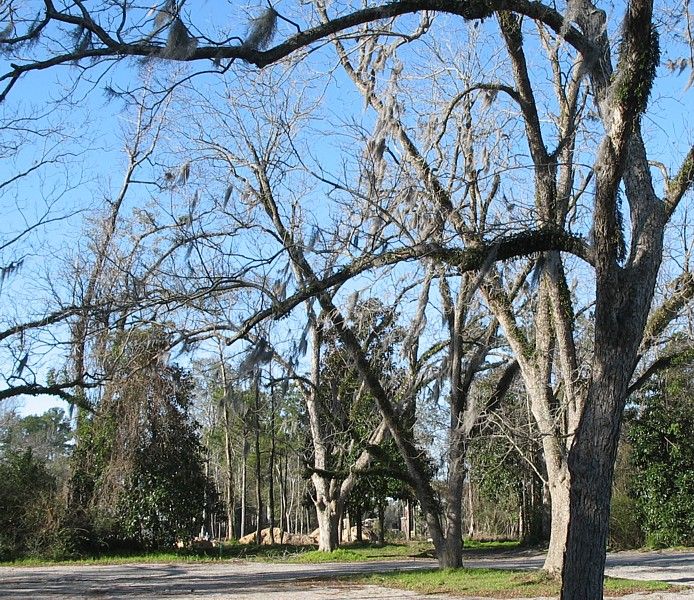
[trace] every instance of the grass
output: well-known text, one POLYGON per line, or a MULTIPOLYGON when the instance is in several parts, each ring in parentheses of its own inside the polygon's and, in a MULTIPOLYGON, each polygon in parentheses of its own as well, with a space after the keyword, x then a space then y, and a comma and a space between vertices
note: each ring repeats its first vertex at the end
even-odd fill
POLYGON ((330 553, 322 552, 316 550, 306 551, 287 557, 288 562, 307 563, 342 562, 365 562, 378 560, 401 559, 416 557, 433 557, 433 548, 431 544, 426 542, 412 542, 410 543, 391 543, 383 545, 366 543, 355 543, 344 546, 330 553))
MULTIPOLYGON (((363 584, 410 590, 425 594, 441 593, 462 596, 471 596, 495 598, 515 598, 556 597, 560 592, 559 583, 545 573, 538 571, 534 572, 491 569, 459 569, 437 570, 430 570, 370 575, 350 580, 363 584)), ((679 588, 663 582, 653 581, 639 581, 610 578, 605 578, 605 596, 619 596, 635 592, 673 591, 679 588)))
MULTIPOLYGON (((434 558, 433 544, 426 542, 402 543, 391 543, 383 545, 364 543, 356 543, 344 546, 331 553, 320 552, 316 550, 297 553, 293 556, 287 556, 288 562, 309 563, 338 562, 361 562, 373 560, 381 560, 411 558, 416 557, 427 558, 434 558)), ((492 552, 512 550, 519 548, 519 542, 504 540, 502 541, 465 541, 465 550, 477 553, 482 552, 492 552)))
POLYGON ((309 551, 304 553, 294 555, 289 562, 298 563, 308 563, 341 562, 345 563, 362 562, 366 560, 362 553, 350 549, 340 548, 332 552, 323 552, 316 550, 309 551))
MULTIPOLYGON (((32 558, 0 563, 5 566, 42 566, 54 564, 80 564, 84 565, 97 564, 203 562, 238 559, 268 562, 314 563, 337 562, 358 562, 419 557, 434 557, 432 544, 428 542, 417 541, 406 543, 388 543, 384 545, 369 543, 355 543, 344 546, 332 553, 325 553, 317 551, 314 546, 276 545, 272 546, 244 545, 233 542, 226 542, 212 549, 173 549, 169 551, 106 551, 97 555, 64 560, 56 560, 32 558)), ((476 552, 492 552, 516 549, 519 543, 515 541, 476 541, 470 540, 465 542, 465 550, 476 552)))
POLYGON ((56 560, 32 558, 18 560, 10 562, 0 562, 1 566, 41 566, 59 564, 74 564, 78 565, 140 563, 207 562, 215 562, 223 560, 243 559, 265 561, 283 561, 295 555, 313 550, 314 546, 292 546, 284 545, 266 546, 244 545, 232 543, 225 543, 217 547, 209 549, 174 549, 166 551, 106 551, 97 555, 63 560, 56 560))
MULTIPOLYGON (((107 552, 99 555, 82 557, 70 559, 55 560, 36 558, 26 558, 8 562, 0 562, 0 566, 41 566, 73 564, 78 565, 119 564, 133 563, 140 564, 181 562, 211 562, 220 560, 219 554, 215 555, 213 551, 201 552, 170 550, 172 551, 156 551, 148 552, 144 551, 132 552, 107 552)), ((226 555, 221 558, 228 558, 226 555)))
POLYGON ((212 549, 173 549, 169 551, 125 551, 108 551, 94 556, 63 560, 38 559, 34 558, 1 563, 5 566, 38 566, 56 564, 83 564, 163 563, 182 562, 213 562, 223 560, 239 559, 266 562, 315 563, 334 562, 358 562, 404 558, 416 556, 433 556, 431 543, 419 542, 380 545, 364 543, 345 546, 331 553, 318 552, 314 546, 276 545, 272 546, 244 545, 232 542, 225 542, 219 546, 212 549))
POLYGON ((474 551, 491 551, 514 550, 519 548, 520 544, 519 540, 487 540, 483 541, 472 539, 466 539, 464 543, 464 549, 474 551))

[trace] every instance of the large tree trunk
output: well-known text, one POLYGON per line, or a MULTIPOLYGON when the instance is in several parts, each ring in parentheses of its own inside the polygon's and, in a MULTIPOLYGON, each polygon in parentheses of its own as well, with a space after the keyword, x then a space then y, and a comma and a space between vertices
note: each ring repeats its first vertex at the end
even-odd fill
POLYGON ((595 342, 591 381, 588 391, 586 405, 567 459, 572 481, 570 497, 570 517, 562 582, 562 600, 600 600, 603 594, 603 581, 613 475, 623 411, 626 402, 628 386, 638 360, 638 353, 646 324, 662 254, 665 214, 653 191, 649 176, 649 166, 638 134, 632 141, 629 157, 630 164, 624 179, 638 238, 632 242, 632 264, 624 271, 616 266, 609 251, 614 242, 609 238, 614 226, 613 204, 603 200, 601 191, 596 201, 596 244, 601 251, 596 268, 595 342))
POLYGON ((460 568, 462 565, 462 538, 454 536, 448 536, 441 548, 436 548, 436 553, 439 567, 443 569, 450 568, 460 568))
POLYGON ((467 451, 466 444, 457 436, 453 436, 452 447, 450 453, 449 465, 450 471, 448 485, 446 492, 447 499, 445 512, 446 522, 446 527, 444 543, 436 549, 438 561, 441 568, 460 568, 462 564, 463 539, 462 535, 463 505, 464 499, 463 494, 466 471, 464 462, 467 451))
MULTIPOLYGON (((570 517, 562 586, 562 599, 589 600, 602 598, 613 472, 619 436, 621 413, 624 403, 615 387, 625 390, 626 384, 610 381, 592 388, 584 417, 578 434, 569 456, 573 484, 570 497, 570 517)), ((615 356, 614 361, 621 363, 620 357, 615 356)), ((632 372, 619 366, 621 372, 632 372)))
POLYGON ((319 550, 325 552, 330 552, 336 550, 339 546, 340 538, 340 524, 342 517, 343 506, 341 502, 334 500, 326 502, 322 498, 315 502, 319 533, 319 550))

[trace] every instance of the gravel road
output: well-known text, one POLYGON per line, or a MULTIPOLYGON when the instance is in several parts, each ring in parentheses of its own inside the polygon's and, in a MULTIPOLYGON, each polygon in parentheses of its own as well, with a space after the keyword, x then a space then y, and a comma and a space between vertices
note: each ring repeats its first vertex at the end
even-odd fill
MULTIPOLYGON (((27 567, 0 567, 0 597, 22 600, 65 600, 79 598, 94 598, 106 600, 172 598, 184 600, 267 600, 271 594, 272 599, 293 600, 361 599, 376 600, 441 600, 450 596, 420 594, 371 586, 358 586, 337 581, 338 576, 355 573, 426 568, 434 565, 434 561, 422 559, 364 563, 311 565, 275 564, 238 561, 199 564, 185 563, 170 564, 27 567), (328 582, 315 582, 316 577, 329 578, 328 582)), ((608 574, 615 576, 649 579, 662 579, 693 587, 677 594, 636 594, 625 598, 632 600, 647 598, 651 600, 694 600, 694 552, 612 553, 608 558, 608 574)), ((535 553, 509 553, 491 558, 469 557, 465 565, 473 567, 534 568, 542 564, 542 555, 535 553)))

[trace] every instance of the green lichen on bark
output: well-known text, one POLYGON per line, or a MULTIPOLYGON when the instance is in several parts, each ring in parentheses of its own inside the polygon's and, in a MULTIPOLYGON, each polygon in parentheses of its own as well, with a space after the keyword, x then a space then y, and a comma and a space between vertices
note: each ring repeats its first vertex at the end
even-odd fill
POLYGON ((614 84, 614 97, 627 109, 640 114, 645 110, 649 98, 660 57, 659 37, 655 27, 651 26, 650 34, 646 40, 637 40, 632 37, 624 40, 620 52, 620 59, 614 84))

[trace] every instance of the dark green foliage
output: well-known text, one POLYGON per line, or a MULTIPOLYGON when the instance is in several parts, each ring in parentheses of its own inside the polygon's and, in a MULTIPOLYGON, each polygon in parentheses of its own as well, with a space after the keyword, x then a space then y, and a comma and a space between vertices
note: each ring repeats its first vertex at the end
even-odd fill
MULTIPOLYGON (((343 472, 361 452, 365 441, 381 420, 374 399, 363 384, 353 359, 334 331, 328 330, 325 341, 326 346, 321 373, 321 386, 319 395, 322 406, 323 426, 331 449, 328 455, 331 462, 328 468, 336 473, 343 472)), ((388 391, 396 397, 400 382, 394 358, 404 334, 396 324, 397 314, 377 299, 356 305, 353 318, 353 326, 362 344, 366 357, 378 372, 388 391)))
POLYGON ((608 545, 611 551, 638 548, 642 546, 645 540, 637 499, 621 490, 615 489, 613 493, 610 514, 610 527, 608 545))
POLYGON ((191 377, 179 368, 160 361, 162 341, 155 332, 132 333, 128 337, 128 347, 117 349, 127 360, 127 370, 115 373, 112 384, 106 389, 96 414, 81 420, 78 429, 78 443, 73 462, 72 492, 74 503, 85 511, 94 526, 98 542, 110 546, 135 546, 150 549, 170 546, 178 539, 190 539, 201 530, 204 510, 211 508, 213 494, 204 470, 198 427, 188 414, 193 386, 191 377))
POLYGON ((650 543, 657 546, 694 545, 694 442, 691 435, 694 430, 694 386, 693 382, 694 370, 691 366, 670 371, 659 377, 647 393, 640 410, 630 427, 629 436, 633 449, 633 460, 637 473, 634 482, 634 488, 644 520, 644 526, 650 543))
POLYGON ((0 526, 0 560, 11 560, 28 555, 37 546, 41 532, 48 521, 56 490, 56 482, 46 467, 45 463, 35 457, 30 449, 20 452, 9 452, 0 461, 0 526))
POLYGON ((630 410, 625 415, 625 424, 620 443, 615 468, 610 514, 608 546, 612 550, 619 550, 637 548, 643 546, 645 535, 642 524, 643 520, 637 500, 634 494, 635 468, 633 461, 633 449, 628 440, 629 435, 630 423, 634 416, 630 410))
POLYGON ((153 420, 150 435, 145 436, 145 443, 138 449, 132 473, 124 488, 118 507, 119 520, 124 534, 147 548, 164 547, 172 544, 178 539, 189 539, 199 531, 202 523, 202 513, 209 495, 208 482, 204 474, 201 449, 195 425, 190 422, 181 403, 172 401, 169 405, 163 407, 164 414, 153 420))
POLYGON ((74 557, 83 544, 90 527, 82 521, 79 511, 72 511, 66 503, 63 491, 67 473, 70 448, 68 441, 71 436, 70 424, 62 409, 52 408, 42 415, 31 415, 21 418, 13 411, 6 413, 0 426, 0 560, 12 560, 25 557, 60 559, 74 557))
MULTIPOLYGON (((408 476, 402 465, 402 460, 393 440, 389 438, 381 447, 373 449, 374 458, 368 470, 361 475, 350 495, 348 501, 348 512, 360 522, 364 517, 374 515, 378 517, 379 526, 377 531, 379 536, 379 542, 384 544, 384 536, 385 532, 383 520, 389 498, 414 502, 416 498, 414 491, 408 482, 408 476)), ((433 478, 436 469, 427 461, 428 473, 433 478)))

